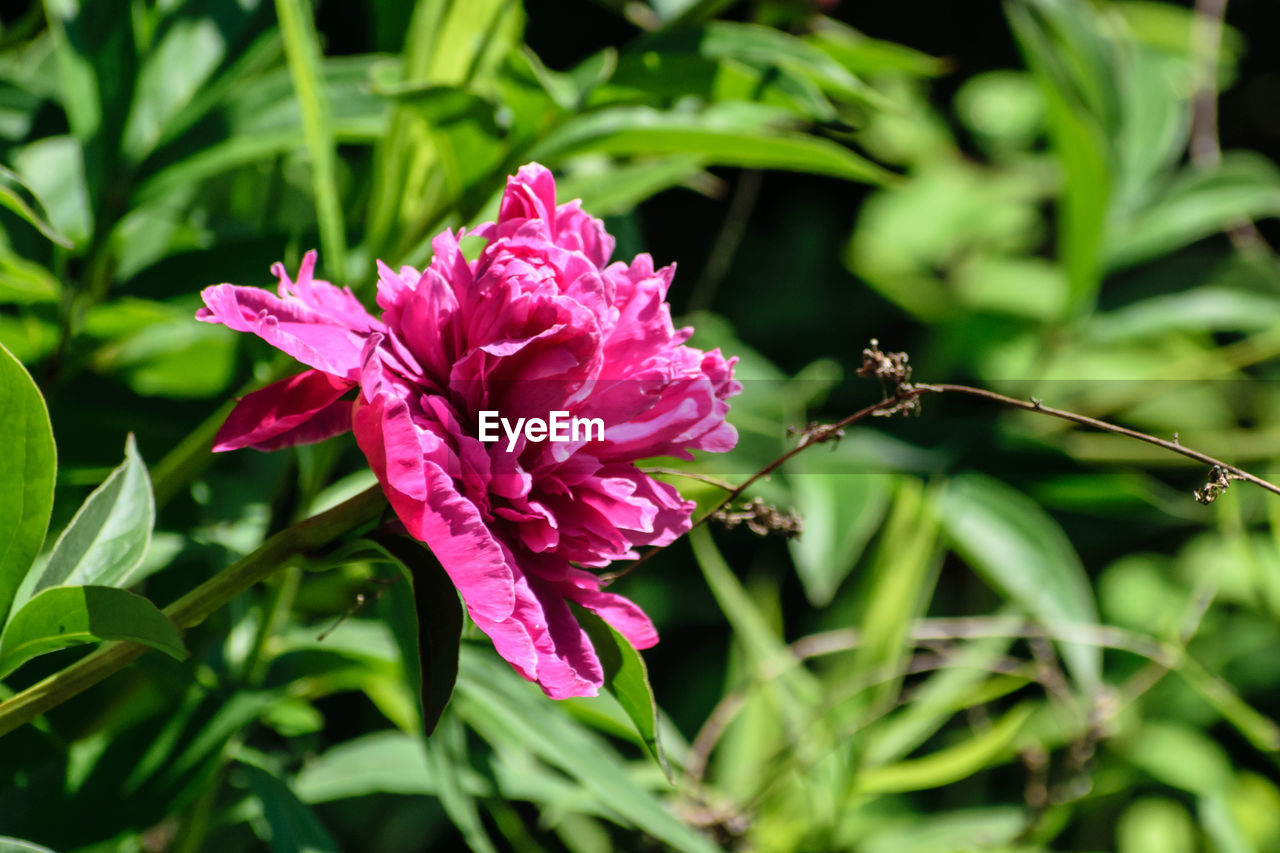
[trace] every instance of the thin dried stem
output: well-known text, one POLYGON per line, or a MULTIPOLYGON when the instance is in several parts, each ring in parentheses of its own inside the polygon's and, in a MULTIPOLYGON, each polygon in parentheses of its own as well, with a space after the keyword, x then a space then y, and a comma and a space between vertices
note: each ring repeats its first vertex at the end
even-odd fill
MULTIPOLYGON (((1046 405, 1038 398, 1023 400, 978 387, 946 383, 912 383, 905 353, 884 354, 874 339, 864 353, 864 365, 859 375, 876 377, 886 384, 887 396, 878 402, 863 408, 832 424, 812 425, 801 432, 797 444, 734 487, 716 504, 693 521, 691 527, 697 527, 713 517, 753 485, 808 448, 841 437, 846 428, 869 417, 918 412, 918 400, 926 394, 949 394, 969 396, 1013 408, 1044 415, 1140 441, 1210 466, 1209 480, 1205 486, 1195 491, 1196 501, 1210 504, 1233 480, 1245 481, 1280 496, 1280 486, 1224 461, 1184 445, 1177 438, 1169 440, 1088 416, 1046 405)), ((607 585, 642 566, 669 545, 650 548, 634 562, 619 570, 601 576, 602 582, 607 585)))

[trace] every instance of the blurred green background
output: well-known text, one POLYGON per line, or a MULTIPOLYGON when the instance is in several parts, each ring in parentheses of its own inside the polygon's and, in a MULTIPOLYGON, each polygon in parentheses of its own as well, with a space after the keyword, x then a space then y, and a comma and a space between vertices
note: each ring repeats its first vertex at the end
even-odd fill
MULTIPOLYGON (((49 544, 116 464, 131 432, 155 488, 155 531, 142 564, 117 582, 164 606, 286 526, 373 482, 350 437, 276 454, 206 452, 230 397, 289 370, 262 342, 192 321, 200 288, 216 282, 269 285, 268 265, 318 246, 323 274, 372 301, 373 262, 425 264, 432 234, 490 217, 506 175, 533 159, 557 171, 562 199, 577 197, 618 236, 618 258, 645 251, 680 266, 669 298, 703 345, 739 355, 738 450, 680 467, 736 483, 795 443, 792 428, 839 417, 880 398, 878 383, 853 376, 869 338, 910 353, 917 380, 970 382, 1170 437, 1267 477, 1280 477, 1280 266, 1272 249, 1280 206, 1280 66, 1267 45, 1280 15, 1266 0, 1188 3, 1039 0, 880 3, 693 0, 402 0, 365 4, 295 0, 53 0, 0 14, 0 342, 29 369, 49 407, 59 462, 49 544)), ((615 585, 651 613, 664 641, 645 654, 674 781, 667 781, 612 698, 551 702, 509 670, 482 635, 466 634, 457 691, 436 735, 423 743, 391 628, 405 590, 384 563, 299 560, 188 634, 185 664, 155 654, 0 741, 0 833, 55 850, 452 850, 1107 851, 1280 851, 1280 499, 1238 483, 1207 508, 1191 500, 1205 467, 1144 444, 961 398, 934 397, 919 416, 856 425, 841 442, 811 449, 749 492, 804 518, 798 541, 705 527, 615 585), (363 594, 376 600, 318 639, 363 594)), ((83 656, 83 648, 36 657, 3 676, 3 698, 83 656)), ((709 505, 716 487, 668 473, 684 494, 709 505)))

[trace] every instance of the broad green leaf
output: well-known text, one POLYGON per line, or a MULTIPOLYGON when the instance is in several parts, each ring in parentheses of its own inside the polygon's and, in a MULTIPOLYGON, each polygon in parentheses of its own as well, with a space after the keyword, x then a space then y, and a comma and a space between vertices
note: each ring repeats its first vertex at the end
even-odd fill
POLYGON ((605 153, 617 155, 699 155, 713 164, 817 173, 858 182, 884 183, 893 180, 891 173, 836 142, 796 132, 770 129, 759 122, 742 122, 742 111, 709 110, 702 114, 657 111, 638 107, 618 107, 577 118, 546 138, 528 156, 535 160, 557 160, 584 153, 605 153))
POLYGON ((451 697, 457 677, 460 638, 463 625, 463 612, 456 588, 429 550, 421 543, 402 536, 377 534, 370 539, 396 562, 406 581, 407 589, 394 588, 387 591, 391 627, 401 654, 404 670, 417 703, 421 726, 427 736, 433 732, 451 697))
POLYGON ((326 853, 339 851, 336 843, 308 806, 302 802, 286 783, 268 771, 253 765, 245 764, 241 766, 248 775, 251 789, 261 804, 270 832, 270 849, 276 853, 326 853))
POLYGON ((20 174, 26 186, 40 199, 45 214, 53 227, 72 242, 79 244, 87 240, 91 232, 93 219, 85 182, 85 168, 79 142, 73 136, 44 136, 15 151, 12 160, 16 172, 20 174))
POLYGON ((1188 169, 1161 195, 1155 198, 1143 209, 1132 214, 1114 228, 1108 242, 1107 260, 1112 267, 1122 267, 1160 256, 1195 241, 1226 229, 1247 219, 1280 216, 1280 171, 1269 161, 1255 154, 1237 152, 1226 156, 1217 168, 1208 170, 1188 169))
POLYGON ((604 672, 604 687, 617 701, 633 722, 645 747, 662 769, 669 781, 674 780, 658 730, 658 710, 643 658, 627 639, 596 614, 582 608, 574 608, 578 620, 590 638, 604 672))
POLYGON ((147 599, 118 588, 102 586, 50 587, 34 597, 12 615, 0 637, 0 676, 7 674, 26 661, 41 654, 65 647, 100 641, 116 640, 137 642, 159 650, 178 660, 186 659, 188 653, 175 626, 147 599))
POLYGON ((42 395, 24 368, 7 350, 0 346, 0 449, 0 547, 0 621, 8 614, 14 598, 43 542, 52 508, 56 463, 56 453, 49 417, 42 395))
POLYGON ((43 205, 32 190, 26 186, 17 174, 0 166, 0 205, 10 210, 34 227, 49 240, 65 248, 71 248, 73 244, 48 221, 43 205))
POLYGON ((958 782, 989 766, 1006 760, 1013 754, 1012 743, 1033 711, 1033 705, 1023 704, 1008 712, 988 729, 965 739, 954 746, 939 750, 925 756, 863 771, 858 774, 855 785, 855 795, 897 793, 933 788, 958 782))
POLYGON ((826 461, 806 455, 799 463, 805 470, 788 478, 797 511, 804 523, 803 536, 789 541, 790 552, 810 603, 816 607, 826 606, 855 565, 874 531, 883 519, 890 492, 888 478, 882 475, 851 473, 821 473, 826 461))
POLYGON ((154 500, 146 466, 138 453, 134 439, 130 433, 125 446, 125 461, 87 498, 56 542, 48 560, 30 591, 30 598, 51 587, 98 585, 125 588, 140 580, 135 571, 144 558, 149 545, 155 514, 154 500))
MULTIPOLYGON (((1098 620, 1089 580, 1078 555, 1057 523, 1025 495, 1002 483, 980 475, 968 474, 951 480, 940 502, 940 521, 957 552, 993 587, 1034 617, 1047 623, 1062 622, 1090 625, 1098 620)), ((1100 685, 1101 671, 1100 650, 1092 647, 1064 643, 1062 653, 1069 669, 1086 691, 1092 692, 1100 685)))

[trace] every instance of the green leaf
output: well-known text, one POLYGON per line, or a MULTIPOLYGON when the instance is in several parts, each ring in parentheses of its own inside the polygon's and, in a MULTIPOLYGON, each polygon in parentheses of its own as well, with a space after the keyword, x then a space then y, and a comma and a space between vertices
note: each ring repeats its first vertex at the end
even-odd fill
POLYGON ((701 55, 721 59, 731 58, 764 67, 777 66, 793 69, 804 73, 825 90, 884 106, 887 99, 869 87, 827 53, 803 40, 775 28, 754 24, 715 20, 706 26, 699 47, 701 55))
POLYGON ((154 522, 155 509, 150 480, 145 464, 138 454, 134 437, 130 434, 125 445, 125 460, 85 501, 55 544, 48 561, 30 590, 29 598, 50 587, 96 585, 125 588, 140 580, 134 571, 146 555, 154 522))
POLYGON ((390 622, 418 708, 422 728, 428 736, 434 731, 451 697, 457 677, 460 638, 463 625, 463 610, 456 588, 439 563, 423 544, 407 537, 376 533, 370 539, 399 565, 407 584, 407 590, 392 588, 385 593, 391 613, 390 622))
POLYGON ((50 651, 70 646, 100 641, 114 640, 138 642, 159 650, 180 661, 187 657, 187 651, 174 624, 148 600, 125 590, 103 586, 52 587, 35 596, 13 614, 0 637, 0 677, 6 675, 27 660, 50 651))
POLYGON ((1121 853, 1147 853, 1158 850, 1167 853, 1194 853, 1197 849, 1195 824, 1186 809, 1178 802, 1168 798, 1144 797, 1133 801, 1119 818, 1116 828, 1116 849, 1121 853))
MULTIPOLYGON (((940 504, 940 520, 955 549, 990 585, 1034 617, 1047 623, 1062 622, 1089 625, 1097 622, 1097 612, 1088 578, 1078 555, 1058 524, 1028 497, 1001 482, 972 473, 954 478, 948 485, 940 504)), ((1099 686, 1101 677, 1100 649, 1064 643, 1062 651, 1065 662, 1081 685, 1090 693, 1099 686)))
POLYGON ((967 738, 954 746, 939 750, 926 756, 863 771, 857 776, 855 794, 871 794, 898 793, 933 788, 958 782, 991 765, 1007 759, 1011 754, 1011 744, 1033 712, 1033 705, 1024 704, 1015 708, 983 732, 967 738))
POLYGON ((9 837, 0 836, 0 853, 55 853, 49 848, 27 841, 9 837))
POLYGON ((42 396, 23 366, 0 345, 0 449, 0 547, 0 621, 8 613, 14 598, 44 539, 52 506, 56 464, 56 453, 49 416, 42 396))
POLYGON ((908 640, 910 625, 927 610, 936 582, 939 548, 934 493, 926 493, 924 485, 912 478, 899 479, 893 509, 886 524, 868 577, 865 609, 862 621, 862 641, 855 653, 852 674, 875 684, 868 692, 874 708, 896 699, 901 686, 901 677, 876 677, 879 673, 897 674, 909 652, 908 640))
POLYGON ((386 730, 363 735, 338 744, 305 763, 293 783, 294 789, 305 802, 324 802, 381 793, 434 795, 436 789, 418 737, 396 730, 386 730))
POLYGON ((813 23, 813 34, 806 39, 837 61, 846 69, 855 75, 869 75, 893 72, 914 76, 937 76, 946 73, 949 64, 946 60, 937 58, 897 43, 869 37, 838 21, 825 17, 817 17, 813 23))
POLYGON ((492 743, 513 743, 567 773, 594 794, 615 818, 629 823, 675 850, 708 853, 718 848, 669 812, 657 798, 633 781, 614 751, 593 734, 572 721, 492 654, 464 646, 456 700, 458 715, 492 743))
POLYGON ((462 835, 469 849, 475 853, 497 853, 482 824, 476 799, 466 787, 461 769, 468 768, 464 729, 456 717, 449 719, 437 736, 422 743, 436 786, 436 793, 446 813, 462 835))
POLYGON ((1162 194, 1113 228, 1107 249, 1107 259, 1110 266, 1121 267, 1158 257, 1192 242, 1229 228, 1247 219, 1280 216, 1280 171, 1268 160, 1256 154, 1237 152, 1225 156, 1218 168, 1210 170, 1188 169, 1162 194))
POLYGON ((806 456, 799 462, 806 470, 788 478, 797 511, 805 523, 803 535, 788 542, 793 561, 810 603, 816 607, 824 607, 832 601, 836 591, 853 569, 871 536, 884 517, 890 491, 888 478, 880 475, 851 473, 821 473, 820 469, 825 463, 806 456))
POLYGON ((22 305, 40 303, 56 303, 59 299, 62 291, 61 284, 55 276, 42 266, 10 252, 0 240, 0 303, 14 303, 22 305))
POLYGON ((17 174, 0 166, 0 206, 7 208, 34 227, 49 240, 65 248, 72 248, 73 244, 48 221, 43 205, 32 190, 25 184, 17 174))
POLYGON ((597 173, 571 173, 558 182, 558 193, 565 199, 581 198, 583 208, 596 216, 605 216, 627 213, 643 201, 666 189, 680 184, 700 172, 705 161, 697 155, 677 155, 623 164, 611 164, 608 170, 597 173))
POLYGON ((1202 796, 1211 796, 1231 789, 1234 781, 1234 772, 1231 759, 1221 745, 1198 729, 1179 723, 1146 720, 1131 736, 1120 739, 1115 745, 1115 750, 1130 762, 1163 784, 1202 796))
POLYGON ((1101 258, 1103 231, 1110 200, 1112 179, 1107 140, 1116 123, 1118 108, 1114 101, 1113 63, 1102 37, 1094 30, 1097 15, 1091 7, 1075 0, 1007 0, 1007 16, 1028 65, 1042 87, 1048 106, 1049 136, 1065 177, 1058 219, 1059 253, 1067 270, 1072 307, 1079 309, 1091 306, 1101 282, 1101 258))
POLYGON ((117 187, 120 177, 117 169, 123 128, 133 98, 137 67, 137 48, 132 16, 124 3, 81 0, 46 0, 47 19, 55 40, 61 84, 60 92, 72 135, 83 153, 84 183, 93 212, 100 211, 104 202, 117 187))
MULTIPOLYGON (((246 57, 251 68, 256 62, 262 42, 246 48, 241 43, 258 12, 257 4, 231 3, 210 3, 172 7, 162 11, 156 24, 155 37, 147 47, 139 68, 134 99, 123 134, 122 147, 124 155, 134 162, 140 161, 159 143, 184 127, 211 105, 210 95, 238 78, 246 57), (235 60, 229 67, 221 68, 230 48, 234 50, 235 60)), ((270 33, 261 41, 270 41, 274 52, 278 51, 278 34, 270 33)))
POLYGON ((574 610, 579 622, 590 638, 603 669, 605 688, 617 701, 633 722, 646 749, 659 765, 669 781, 675 781, 662 743, 658 735, 658 709, 648 677, 647 668, 641 655, 622 635, 595 613, 576 606, 574 610))
POLYGON ((546 138, 528 155, 533 160, 557 160, 580 154, 594 152, 618 155, 700 155, 710 164, 807 172, 860 182, 885 183, 894 179, 892 174, 849 149, 830 140, 794 132, 768 129, 770 111, 750 112, 736 108, 748 105, 734 105, 734 110, 710 109, 700 114, 660 111, 636 107, 612 108, 577 118, 546 138))
POLYGON ((301 109, 304 141, 311 159, 312 184, 316 202, 321 244, 326 268, 335 271, 338 281, 345 281, 347 274, 346 241, 342 207, 337 185, 336 170, 335 130, 327 93, 322 84, 321 54, 312 11, 308 0, 276 0, 276 6, 295 92, 301 109))
POLYGON ((243 769, 248 775, 251 789, 261 804, 264 816, 271 832, 270 849, 276 853, 336 853, 339 847, 308 806, 301 801, 288 785, 266 770, 253 765, 243 764, 243 769))

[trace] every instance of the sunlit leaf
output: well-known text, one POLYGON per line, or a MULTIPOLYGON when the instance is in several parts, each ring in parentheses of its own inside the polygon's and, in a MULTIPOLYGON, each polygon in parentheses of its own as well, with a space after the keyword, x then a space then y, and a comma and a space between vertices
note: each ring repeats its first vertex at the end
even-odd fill
MULTIPOLYGON (((1057 523, 1025 495, 995 480, 977 475, 962 475, 951 480, 940 503, 940 516, 944 529, 958 552, 989 584, 1033 616, 1046 622, 1097 623, 1097 613, 1089 581, 1075 550, 1057 523)), ((1064 643, 1062 651, 1069 668, 1083 687, 1091 692, 1100 685, 1101 662, 1098 648, 1064 643)))
POLYGON ((42 395, 24 368, 7 350, 0 346, 0 452, 0 616, 8 613, 17 591, 43 542, 52 508, 56 463, 56 454, 50 421, 42 395))
POLYGON ((658 731, 658 710, 644 661, 639 652, 618 632, 596 614, 581 608, 575 608, 575 614, 590 638, 603 669, 605 689, 614 697, 633 722, 646 749, 658 763, 669 780, 674 779, 658 731))
POLYGON ((94 585, 127 587, 138 581, 135 571, 147 552, 154 522, 155 508, 149 476, 131 433, 125 445, 125 461, 87 498, 56 542, 47 562, 30 590, 30 598, 51 587, 94 585))
POLYGON ((178 660, 186 659, 187 652, 175 626, 147 599, 122 589, 102 586, 64 586, 46 589, 21 606, 10 618, 0 638, 0 675, 6 674, 32 658, 56 649, 100 641, 117 640, 138 642, 159 650, 178 660))

